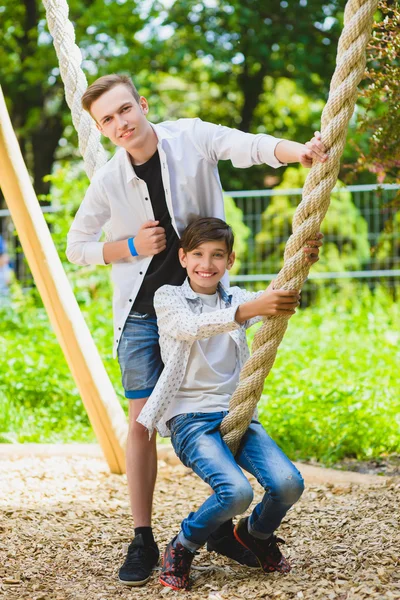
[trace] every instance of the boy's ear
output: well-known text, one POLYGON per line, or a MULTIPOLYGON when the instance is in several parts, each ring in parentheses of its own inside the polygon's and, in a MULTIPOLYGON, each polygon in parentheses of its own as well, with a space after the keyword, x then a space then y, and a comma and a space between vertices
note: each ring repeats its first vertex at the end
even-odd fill
POLYGON ((235 252, 233 252, 229 255, 227 263, 227 270, 229 270, 233 267, 235 260, 236 257, 235 252))
POLYGON ((149 107, 147 99, 145 97, 141 96, 139 100, 139 105, 141 108, 144 115, 146 115, 149 111, 149 107))
POLYGON ((96 127, 104 137, 108 137, 103 131, 103 130, 100 124, 96 121, 95 122, 96 127))
POLYGON ((179 260, 183 268, 186 268, 187 264, 187 258, 186 254, 182 248, 179 248, 178 254, 179 260))

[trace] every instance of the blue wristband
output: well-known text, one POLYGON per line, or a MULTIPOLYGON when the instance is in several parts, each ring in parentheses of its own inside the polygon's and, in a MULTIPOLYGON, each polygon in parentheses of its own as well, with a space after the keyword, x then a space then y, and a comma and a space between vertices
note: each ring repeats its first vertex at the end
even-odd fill
POLYGON ((138 256, 138 253, 135 247, 134 242, 134 238, 132 237, 128 239, 128 244, 131 254, 133 257, 138 256))

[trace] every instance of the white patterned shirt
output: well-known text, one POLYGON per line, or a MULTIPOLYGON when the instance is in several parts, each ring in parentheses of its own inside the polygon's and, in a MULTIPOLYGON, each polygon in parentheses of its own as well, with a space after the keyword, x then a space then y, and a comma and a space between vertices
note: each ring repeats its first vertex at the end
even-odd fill
POLYGON ((263 318, 257 316, 241 325, 234 320, 238 306, 256 298, 264 292, 250 292, 236 286, 226 289, 219 282, 218 291, 226 308, 209 312, 202 312, 202 301, 191 288, 187 278, 182 286, 163 285, 155 294, 154 303, 159 330, 161 354, 164 364, 164 368, 153 391, 136 420, 147 428, 151 437, 155 427, 161 436, 169 436, 170 434, 165 418, 171 405, 174 400, 184 378, 192 346, 195 341, 228 332, 237 346, 238 365, 240 370, 249 356, 249 351, 246 338, 246 329, 263 318))
MULTIPOLYGON (((166 201, 172 224, 179 238, 185 228, 195 216, 224 218, 224 206, 222 189, 218 171, 218 161, 230 159, 234 167, 244 168, 263 163, 275 168, 283 166, 275 156, 275 149, 280 139, 264 134, 251 134, 226 127, 205 122, 197 118, 165 122, 152 126, 157 136, 162 178, 166 201)), ((136 175, 127 151, 120 147, 113 157, 96 172, 68 233, 66 254, 69 261, 81 265, 105 265, 103 254, 104 241, 100 241, 102 228, 108 222, 108 241, 117 241, 136 236, 141 226, 148 220, 155 220, 147 184, 136 175)), ((115 356, 125 323, 152 260, 152 256, 137 256, 112 264, 114 331, 114 344, 113 355, 115 356)))

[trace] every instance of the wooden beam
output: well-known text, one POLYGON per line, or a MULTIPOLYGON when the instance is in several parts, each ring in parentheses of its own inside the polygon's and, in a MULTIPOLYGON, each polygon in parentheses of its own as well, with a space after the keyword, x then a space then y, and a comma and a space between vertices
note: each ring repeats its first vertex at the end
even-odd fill
POLYGON ((125 416, 73 293, 40 208, 8 114, 3 94, 0 85, 0 185, 7 203, 23 249, 50 320, 77 386, 96 436, 101 446, 111 471, 115 473, 125 473, 125 445, 127 433, 127 424, 125 416))

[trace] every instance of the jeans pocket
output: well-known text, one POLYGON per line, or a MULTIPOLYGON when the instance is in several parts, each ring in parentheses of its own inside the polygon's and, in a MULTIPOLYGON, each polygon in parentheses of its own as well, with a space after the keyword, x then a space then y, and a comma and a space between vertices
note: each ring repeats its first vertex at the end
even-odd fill
POLYGON ((172 435, 174 436, 178 433, 188 420, 192 417, 192 413, 184 413, 186 414, 181 414, 174 417, 168 421, 168 426, 170 430, 172 435))

